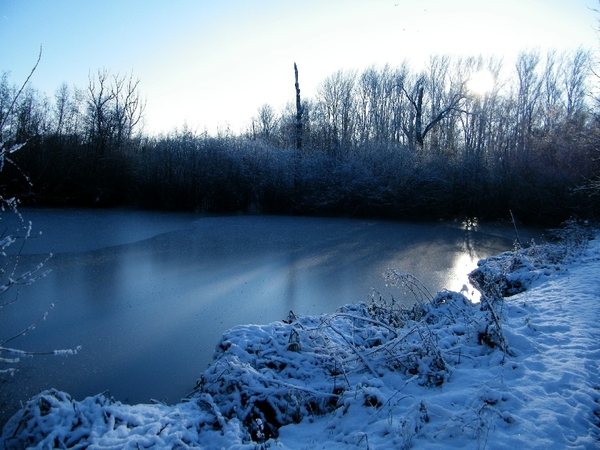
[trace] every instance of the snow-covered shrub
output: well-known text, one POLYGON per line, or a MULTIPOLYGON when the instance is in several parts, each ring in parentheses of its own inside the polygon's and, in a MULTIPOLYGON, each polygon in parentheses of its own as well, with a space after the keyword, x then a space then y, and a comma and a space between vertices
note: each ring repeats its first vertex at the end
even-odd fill
POLYGON ((212 396, 225 418, 238 418, 257 443, 256 420, 260 419, 260 432, 265 438, 276 437, 281 426, 299 422, 308 417, 325 414, 337 410, 345 411, 352 405, 381 409, 387 400, 383 395, 378 380, 387 373, 394 373, 422 387, 437 388, 451 378, 452 366, 459 365, 474 354, 482 354, 481 330, 487 326, 487 314, 460 293, 444 291, 425 302, 417 302, 410 308, 402 307, 393 300, 374 299, 369 303, 357 303, 340 308, 336 313, 315 317, 298 317, 291 312, 288 320, 263 326, 249 325, 236 327, 226 332, 217 347, 213 364, 206 370, 196 386, 196 393, 212 396))
POLYGON ((507 252, 479 261, 478 268, 469 274, 469 279, 483 294, 492 299, 498 299, 511 296, 524 291, 538 278, 543 275, 547 275, 554 271, 560 270, 560 263, 580 253, 594 236, 594 229, 586 223, 581 224, 574 220, 566 221, 563 228, 549 231, 553 241, 538 246, 533 240, 529 247, 522 248, 518 247, 513 251, 507 252))
POLYGON ((233 443, 241 444, 239 448, 255 449, 253 445, 241 446, 243 438, 247 441, 249 437, 236 420, 225 420, 210 397, 199 395, 192 401, 173 406, 159 404, 147 405, 125 405, 102 394, 88 397, 81 401, 74 401, 68 394, 52 389, 39 394, 28 401, 24 408, 7 422, 0 438, 0 449, 19 450, 25 448, 87 448, 91 445, 101 448, 121 449, 126 448, 224 448, 233 443))
MULTIPOLYGON (((369 302, 346 305, 333 314, 316 317, 298 317, 291 312, 288 320, 263 326, 249 325, 236 327, 226 332, 217 347, 213 364, 206 370, 196 386, 196 393, 210 394, 226 418, 236 418, 247 428, 256 442, 259 436, 253 431, 259 418, 261 426, 260 431, 267 438, 276 437, 281 426, 302 421, 306 417, 325 414, 340 408, 344 411, 351 404, 380 409, 386 401, 377 384, 372 383, 391 371, 423 387, 437 388, 451 378, 452 366, 461 364, 469 355, 482 354, 482 332, 488 325, 488 314, 461 294, 443 290, 434 297, 416 303, 410 308, 400 306, 394 300, 386 301, 380 297, 369 302)), ((402 275, 403 280, 415 280, 402 275)))
POLYGON ((582 249, 586 248, 589 241, 594 239, 596 230, 592 227, 588 221, 583 221, 572 218, 563 223, 561 228, 549 230, 549 234, 548 238, 554 242, 555 246, 545 246, 549 249, 552 249, 554 254, 558 257, 556 263, 578 255, 582 249))
POLYGON ((238 419, 251 431, 254 427, 259 418, 265 438, 276 437, 280 426, 298 422, 307 417, 324 414, 345 406, 350 398, 366 407, 380 408, 385 401, 380 395, 377 387, 366 384, 365 379, 376 380, 390 371, 398 373, 422 386, 438 387, 450 378, 452 365, 461 363, 461 348, 477 347, 478 328, 483 316, 461 293, 443 291, 426 303, 415 304, 413 308, 401 308, 393 302, 377 301, 347 305, 333 314, 316 317, 296 317, 292 312, 287 321, 273 323, 265 326, 251 325, 235 327, 224 334, 216 350, 214 363, 204 372, 196 387, 196 392, 211 395, 225 417, 238 419))
POLYGON ((507 252, 482 260, 478 262, 478 268, 469 274, 469 278, 470 282, 486 295, 491 298, 503 298, 517 294, 525 290, 527 286, 537 277, 533 266, 522 250, 513 252, 507 252))
POLYGON ((415 302, 412 306, 408 307, 396 302, 393 296, 389 301, 379 294, 377 297, 373 296, 371 300, 367 305, 368 313, 372 318, 392 327, 397 328, 405 327, 408 322, 420 320, 426 312, 426 308, 423 303, 415 302))
POLYGON ((225 417, 238 417, 249 430, 259 418, 264 425, 264 432, 267 437, 276 436, 278 428, 283 425, 300 421, 305 416, 325 413, 336 407, 340 391, 346 384, 343 380, 343 361, 332 357, 328 337, 322 336, 319 330, 321 325, 316 318, 302 318, 293 323, 276 322, 267 326, 250 325, 233 328, 225 333, 217 348, 214 362, 205 372, 198 384, 197 390, 212 395, 225 417), (320 380, 319 384, 311 384, 310 388, 306 387, 308 382, 320 380))
POLYGON ((425 404, 422 400, 420 403, 413 405, 402 419, 400 430, 402 437, 402 450, 412 448, 412 441, 414 436, 418 434, 421 430, 430 420, 428 412, 425 404))

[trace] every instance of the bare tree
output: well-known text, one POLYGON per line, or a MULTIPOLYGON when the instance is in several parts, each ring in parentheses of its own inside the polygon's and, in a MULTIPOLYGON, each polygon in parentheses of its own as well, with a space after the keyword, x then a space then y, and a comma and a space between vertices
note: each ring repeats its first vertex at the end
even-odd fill
POLYGON ((93 144, 96 149, 96 156, 103 156, 108 146, 112 134, 111 105, 114 99, 114 92, 109 85, 109 76, 106 70, 99 70, 95 78, 90 75, 87 91, 87 112, 88 140, 93 144))
POLYGON ((0 78, 0 124, 3 124, 0 128, 0 142, 4 142, 10 133, 9 131, 12 120, 11 116, 13 108, 13 98, 15 94, 15 90, 9 83, 9 72, 3 72, 0 78))
POLYGON ((21 92, 21 97, 15 106, 16 116, 16 134, 15 138, 17 142, 24 142, 35 136, 40 136, 46 133, 49 128, 50 106, 48 99, 33 88, 29 87, 21 92))
POLYGON ((65 123, 67 120, 68 113, 70 100, 70 95, 68 85, 64 82, 57 90, 55 94, 56 125, 55 130, 55 134, 60 135, 65 127, 65 123))
POLYGON ((125 76, 114 75, 113 80, 112 94, 114 101, 112 116, 114 124, 116 145, 120 147, 123 143, 131 138, 143 115, 145 107, 145 103, 140 99, 139 90, 139 80, 134 80, 131 74, 127 80, 125 76))
POLYGON ((81 109, 84 94, 81 90, 76 88, 70 89, 66 83, 63 83, 56 91, 54 96, 55 100, 54 111, 54 133, 57 135, 74 135, 81 132, 80 127, 83 119, 81 109))
POLYGON ((463 111, 458 116, 462 133, 462 140, 454 145, 462 145, 465 159, 469 161, 473 157, 482 158, 485 152, 492 152, 497 134, 495 127, 498 123, 498 112, 499 92, 502 86, 499 79, 503 61, 491 57, 487 58, 480 56, 457 60, 455 68, 459 73, 462 80, 467 82, 467 93, 462 105, 463 111), (470 92, 469 85, 473 77, 482 72, 489 75, 493 78, 494 84, 488 92, 470 92))
POLYGON ((401 88, 412 107, 411 121, 404 129, 408 137, 409 147, 423 149, 425 138, 430 131, 442 120, 447 117, 452 113, 460 110, 459 106, 464 97, 464 93, 462 89, 451 93, 448 100, 442 105, 432 107, 432 113, 429 119, 424 118, 425 111, 424 98, 427 79, 425 76, 421 76, 416 81, 410 93, 403 85, 401 88))
POLYGON ((570 118, 572 118, 582 111, 587 93, 586 81, 589 77, 591 66, 591 53, 587 50, 579 48, 570 56, 568 61, 565 66, 563 80, 564 86, 564 90, 566 97, 566 115, 570 118))
POLYGON ((95 77, 90 76, 87 92, 87 112, 88 138, 95 148, 98 156, 103 156, 109 147, 113 149, 118 149, 131 138, 143 115, 146 104, 141 100, 139 92, 139 80, 134 80, 131 75, 128 79, 126 76, 114 75, 111 79, 107 70, 99 70, 95 77))
POLYGON ((397 141, 401 112, 398 110, 402 108, 402 99, 396 86, 402 86, 408 70, 406 63, 395 71, 388 64, 379 70, 373 67, 366 69, 358 78, 357 87, 356 124, 358 139, 363 145, 372 140, 376 142, 397 141))
POLYGON ((272 138, 277 128, 277 119, 275 111, 273 107, 267 104, 264 104, 258 109, 256 117, 252 119, 253 137, 259 136, 264 139, 268 140, 272 138))
POLYGON ((531 147, 535 122, 538 115, 541 86, 540 78, 537 73, 537 69, 540 61, 540 56, 538 52, 532 52, 526 53, 524 52, 519 55, 516 63, 517 85, 515 112, 515 142, 516 150, 521 154, 527 157, 531 147))
POLYGON ((354 117, 355 109, 354 91, 356 75, 356 72, 345 72, 340 70, 325 79, 318 89, 318 96, 319 102, 324 114, 324 123, 326 139, 327 141, 326 146, 335 154, 339 154, 342 149, 347 151, 352 141, 355 123, 354 117))
POLYGON ((564 109, 562 103, 563 91, 563 87, 560 81, 560 76, 565 60, 563 55, 558 55, 555 49, 546 54, 544 69, 542 75, 542 103, 541 107, 543 123, 542 127, 545 134, 551 133, 556 125, 558 124, 564 109))

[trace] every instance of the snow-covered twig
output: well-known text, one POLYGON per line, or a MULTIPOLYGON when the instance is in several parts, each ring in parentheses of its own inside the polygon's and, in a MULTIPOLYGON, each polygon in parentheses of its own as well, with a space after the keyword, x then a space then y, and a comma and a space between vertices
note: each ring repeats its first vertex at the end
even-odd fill
POLYGON ((329 327, 343 339, 348 345, 350 349, 354 352, 367 368, 374 376, 379 376, 378 374, 365 357, 361 353, 356 347, 355 345, 351 344, 344 334, 333 325, 329 323, 329 327))
POLYGON ((397 330, 385 324, 380 321, 365 317, 362 317, 350 314, 342 313, 337 313, 333 316, 348 318, 356 320, 364 321, 371 324, 383 327, 394 334, 394 336, 398 336, 397 330))
POLYGON ((404 286, 412 293, 418 303, 422 303, 426 301, 430 301, 434 298, 429 291, 421 282, 417 277, 410 273, 403 273, 399 272, 394 269, 389 269, 385 274, 385 278, 392 286, 404 286))
POLYGON ((45 320, 50 311, 54 308, 55 304, 51 304, 48 310, 45 311, 38 319, 38 320, 31 324, 20 332, 0 342, 0 349, 3 349, 5 344, 6 344, 24 335, 30 331, 36 328, 38 324, 45 320))

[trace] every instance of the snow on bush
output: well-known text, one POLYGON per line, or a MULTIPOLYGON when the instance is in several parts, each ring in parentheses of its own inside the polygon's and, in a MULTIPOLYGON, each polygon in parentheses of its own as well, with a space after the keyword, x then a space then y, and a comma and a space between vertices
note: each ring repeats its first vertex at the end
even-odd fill
POLYGON ((76 402, 66 393, 54 390, 48 390, 31 399, 24 408, 9 420, 0 439, 1 448, 11 449, 36 448, 101 448, 105 449, 140 448, 185 448, 203 445, 209 448, 229 448, 231 444, 240 443, 245 434, 236 420, 225 421, 213 401, 207 396, 199 395, 196 399, 173 406, 159 405, 125 405, 100 394, 76 402))
POLYGON ((585 222, 581 224, 573 219, 564 223, 562 229, 550 230, 549 237, 551 241, 542 245, 537 245, 532 241, 530 246, 525 248, 518 248, 514 251, 488 258, 479 262, 478 268, 469 275, 470 280, 485 296, 493 298, 501 298, 511 296, 524 291, 536 279, 542 275, 549 275, 554 271, 560 270, 561 264, 569 261, 580 254, 590 240, 594 238, 594 229, 585 222))
MULTIPOLYGON (((400 309, 396 312, 386 309, 381 303, 347 305, 334 314, 315 317, 291 317, 287 322, 277 322, 266 326, 250 325, 236 327, 225 333, 217 348, 215 361, 204 374, 197 387, 198 392, 210 393, 226 417, 238 417, 250 430, 256 418, 266 425, 266 437, 277 436, 278 427, 301 421, 304 417, 328 413, 342 406, 347 397, 361 396, 365 406, 381 407, 383 399, 377 389, 362 382, 363 378, 379 379, 390 371, 401 373, 426 386, 439 386, 449 377, 450 369, 444 358, 456 359, 439 346, 439 329, 448 329, 443 333, 464 337, 466 326, 453 327, 465 315, 460 311, 473 308, 460 293, 442 293, 429 305, 416 305, 411 311, 400 309), (419 309, 421 321, 405 319, 419 309), (404 322, 403 328, 394 327, 391 323, 404 322)), ((470 338, 476 335, 474 328, 470 338)))
MULTIPOLYGON (((443 291, 432 297, 408 275, 390 271, 387 278, 412 290, 417 301, 411 309, 380 297, 370 302, 348 305, 331 314, 312 317, 297 317, 292 311, 286 320, 265 325, 243 325, 227 331, 218 344, 212 365, 205 371, 188 400, 176 405, 124 405, 100 394, 77 402, 62 392, 47 391, 35 397, 4 426, 0 448, 22 448, 27 446, 69 448, 179 448, 194 447, 219 448, 311 448, 325 439, 334 448, 384 446, 409 449, 417 439, 431 448, 463 447, 476 440, 479 449, 489 445, 492 433, 501 433, 506 442, 527 443, 533 448, 547 448, 549 436, 575 442, 589 423, 600 425, 600 382, 592 392, 586 386, 574 388, 579 402, 562 403, 561 397, 553 397, 554 404, 537 404, 537 391, 542 383, 547 393, 569 391, 577 375, 567 375, 564 387, 545 361, 541 364, 537 346, 550 338, 555 328, 551 311, 531 320, 525 300, 510 304, 505 297, 516 298, 541 277, 564 273, 564 260, 575 261, 578 247, 581 253, 593 234, 583 234, 576 245, 560 242, 521 249, 483 260, 470 277, 481 293, 481 303, 472 303, 460 293, 443 291), (539 409, 553 409, 553 415, 541 418, 539 409), (534 428, 539 436, 527 436, 527 426, 534 428), (570 408, 566 417, 559 417, 565 408, 570 408), (556 420, 567 425, 563 428, 554 424, 556 420), (542 328, 548 334, 537 336, 542 328)), ((578 348, 576 361, 564 356, 565 348, 553 364, 564 371, 584 359, 578 348)), ((592 335, 584 329, 583 349, 592 335)), ((581 440, 584 449, 594 439, 587 436, 581 440)), ((582 377, 589 383, 590 375, 584 370, 582 377)), ((548 298, 546 293, 528 299, 548 298)))

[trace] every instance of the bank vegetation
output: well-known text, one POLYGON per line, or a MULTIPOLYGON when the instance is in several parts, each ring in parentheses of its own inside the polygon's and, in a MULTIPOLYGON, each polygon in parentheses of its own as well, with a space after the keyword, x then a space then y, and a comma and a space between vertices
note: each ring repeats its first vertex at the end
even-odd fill
POLYGON ((510 210, 523 221, 554 224, 572 216, 597 217, 600 173, 600 110, 594 88, 596 78, 592 53, 582 49, 566 53, 524 51, 510 67, 497 58, 433 56, 424 70, 414 70, 410 65, 371 67, 359 72, 339 70, 323 80, 313 99, 294 97, 293 79, 290 75, 290 103, 279 111, 271 105, 262 105, 239 133, 224 131, 214 135, 184 127, 156 137, 143 131, 144 104, 138 79, 102 70, 90 75, 88 86, 83 88, 61 85, 51 98, 29 85, 11 110, 16 91, 7 72, 0 77, 0 139, 7 147, 24 141, 27 145, 8 157, 0 183, 3 197, 19 196, 23 204, 61 206, 119 206, 214 213, 248 212, 252 213, 360 216, 391 218, 433 218, 476 217, 488 219, 507 218, 510 210), (483 75, 493 81, 487 86, 477 82, 483 75))

